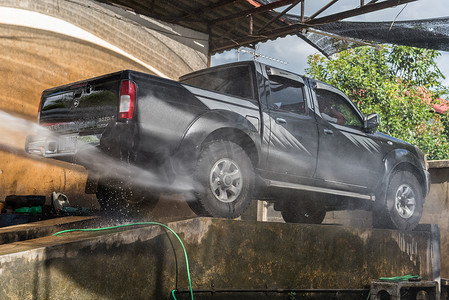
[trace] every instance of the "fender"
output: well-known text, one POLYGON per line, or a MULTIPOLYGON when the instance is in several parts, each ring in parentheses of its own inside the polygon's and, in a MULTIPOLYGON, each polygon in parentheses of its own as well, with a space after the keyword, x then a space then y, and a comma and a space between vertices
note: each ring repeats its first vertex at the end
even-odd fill
MULTIPOLYGON (((384 175, 382 179, 377 188, 380 194, 380 199, 385 199, 386 195, 387 187, 389 183, 391 177, 395 170, 400 169, 408 169, 413 172, 418 176, 418 180, 422 182, 425 180, 427 181, 427 177, 424 170, 416 167, 421 165, 420 161, 416 155, 408 150, 404 149, 396 149, 389 152, 383 159, 384 163, 385 170, 384 175)), ((424 199, 427 194, 429 189, 427 183, 422 185, 422 188, 424 199)))
POLYGON ((249 140, 259 154, 261 145, 260 136, 261 121, 258 117, 252 116, 245 117, 233 111, 219 110, 213 110, 200 115, 186 130, 183 138, 177 149, 173 158, 174 162, 178 162, 173 166, 177 166, 176 171, 181 173, 188 174, 192 172, 201 150, 202 145, 206 142, 215 139, 236 139, 237 144, 242 139, 249 140))

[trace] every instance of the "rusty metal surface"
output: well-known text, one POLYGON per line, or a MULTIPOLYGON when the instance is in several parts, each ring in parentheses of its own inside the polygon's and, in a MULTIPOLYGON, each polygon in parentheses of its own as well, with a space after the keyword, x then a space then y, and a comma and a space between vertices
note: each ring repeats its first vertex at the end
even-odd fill
POLYGON ((318 25, 331 23, 351 17, 411 2, 417 0, 391 0, 363 2, 354 1, 349 5, 349 9, 343 8, 336 13, 328 14, 326 10, 339 0, 332 0, 326 5, 318 9, 308 17, 304 15, 304 8, 311 0, 240 0, 199 0, 195 1, 183 0, 174 2, 158 0, 151 1, 139 0, 99 0, 105 3, 127 8, 140 14, 183 26, 191 29, 209 34, 209 53, 212 54, 273 39, 300 32, 304 29, 318 25), (298 22, 287 22, 283 18, 285 13, 298 5, 302 7, 298 22))

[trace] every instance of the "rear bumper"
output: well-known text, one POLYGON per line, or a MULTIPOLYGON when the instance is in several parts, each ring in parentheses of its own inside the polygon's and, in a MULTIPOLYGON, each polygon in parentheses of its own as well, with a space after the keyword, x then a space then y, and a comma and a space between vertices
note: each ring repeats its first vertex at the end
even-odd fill
POLYGON ((85 134, 87 133, 72 132, 60 133, 49 131, 48 134, 40 135, 31 135, 27 136, 25 144, 25 151, 30 154, 47 158, 50 158, 73 163, 81 165, 89 169, 95 159, 105 157, 122 159, 122 156, 133 151, 133 146, 136 144, 134 132, 135 125, 131 124, 115 122, 100 132, 85 134))
POLYGON ((85 148, 99 146, 101 135, 87 135, 81 136, 77 134, 67 134, 65 135, 57 135, 48 137, 31 135, 26 137, 25 147, 25 151, 30 154, 42 156, 48 158, 58 158, 64 160, 71 157, 75 157, 79 151, 85 148))

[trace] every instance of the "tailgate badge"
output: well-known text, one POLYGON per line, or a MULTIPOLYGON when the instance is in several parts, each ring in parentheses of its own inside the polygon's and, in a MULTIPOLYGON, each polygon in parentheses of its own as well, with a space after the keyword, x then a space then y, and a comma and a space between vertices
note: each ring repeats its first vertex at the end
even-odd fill
POLYGON ((78 97, 77 99, 75 99, 73 103, 74 107, 78 107, 80 102, 79 98, 78 97))

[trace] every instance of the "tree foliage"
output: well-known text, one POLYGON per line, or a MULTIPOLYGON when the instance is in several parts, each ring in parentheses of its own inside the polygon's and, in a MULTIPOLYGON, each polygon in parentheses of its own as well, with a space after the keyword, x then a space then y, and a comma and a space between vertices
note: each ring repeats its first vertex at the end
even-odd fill
POLYGON ((305 70, 309 76, 336 86, 346 93, 351 100, 359 107, 364 114, 375 112, 379 113, 381 120, 380 131, 406 141, 417 146, 427 154, 429 159, 449 159, 449 141, 445 124, 447 124, 447 114, 439 114, 435 112, 431 104, 437 102, 440 96, 449 90, 440 83, 444 77, 434 60, 440 55, 439 51, 400 46, 382 46, 380 50, 369 47, 360 47, 343 51, 330 60, 320 55, 312 55, 308 57, 309 68, 305 70))

